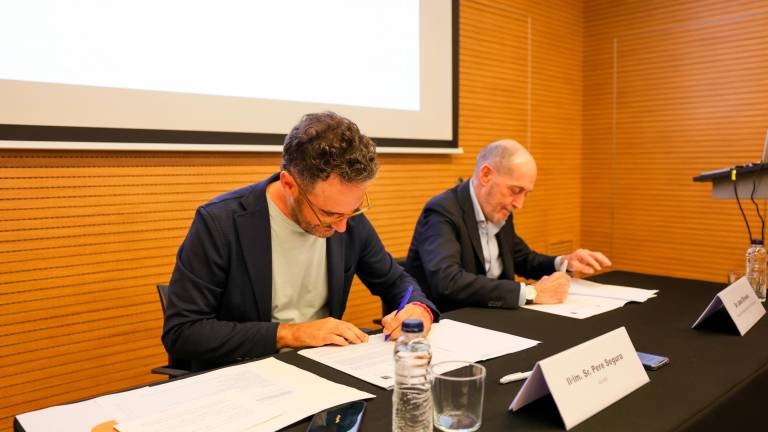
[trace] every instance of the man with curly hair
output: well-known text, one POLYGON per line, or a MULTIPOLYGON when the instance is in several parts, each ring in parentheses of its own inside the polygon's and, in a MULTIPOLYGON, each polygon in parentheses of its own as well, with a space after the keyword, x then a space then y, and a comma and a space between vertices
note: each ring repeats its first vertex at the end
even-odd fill
POLYGON ((331 112, 306 114, 285 138, 281 171, 261 182, 224 194, 199 207, 189 232, 179 250, 169 289, 162 340, 171 357, 189 361, 193 370, 203 370, 273 353, 285 348, 354 344, 367 341, 367 335, 353 325, 341 320, 353 278, 357 274, 372 293, 381 297, 386 309, 392 312, 383 318, 384 333, 398 337, 402 319, 421 318, 427 331, 438 312, 411 277, 387 253, 373 227, 363 213, 371 206, 366 192, 378 169, 374 143, 350 120, 331 112), (399 313, 394 312, 410 286, 414 288, 408 305, 399 313))

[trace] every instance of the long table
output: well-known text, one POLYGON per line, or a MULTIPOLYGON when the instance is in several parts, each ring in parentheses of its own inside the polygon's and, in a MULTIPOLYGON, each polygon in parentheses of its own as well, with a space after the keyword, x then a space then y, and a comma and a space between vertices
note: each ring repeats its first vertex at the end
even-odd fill
MULTIPOLYGON (((724 285, 705 282, 616 271, 591 278, 597 282, 661 290, 657 296, 642 304, 631 303, 619 309, 581 320, 524 309, 512 310, 467 308, 443 314, 447 318, 542 341, 537 347, 484 362, 487 372, 482 430, 494 431, 509 430, 565 430, 553 400, 547 396, 513 413, 506 410, 523 382, 498 385, 499 378, 511 372, 530 370, 537 361, 622 326, 626 327, 636 350, 668 356, 671 364, 657 371, 649 372, 650 382, 572 429, 576 431, 640 431, 765 430, 764 406, 768 405, 768 319, 762 319, 742 338, 724 313, 715 314, 701 328, 691 329, 691 325, 724 285)), ((368 404, 362 427, 364 431, 391 431, 391 393, 292 352, 277 355, 278 359, 326 378, 377 395, 368 404)), ((285 429, 289 431, 305 431, 308 423, 308 419, 285 429)), ((23 431, 18 422, 14 422, 14 431, 23 431)))

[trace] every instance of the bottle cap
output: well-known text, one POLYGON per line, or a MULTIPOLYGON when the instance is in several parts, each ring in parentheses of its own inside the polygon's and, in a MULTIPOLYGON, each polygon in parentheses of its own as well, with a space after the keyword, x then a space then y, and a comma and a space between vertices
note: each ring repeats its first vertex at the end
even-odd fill
POLYGON ((423 332, 424 328, 423 322, 418 319, 407 319, 402 322, 402 331, 411 333, 418 332, 423 332))
POLYGON ((751 244, 756 245, 763 245, 763 240, 761 239, 752 239, 751 242, 751 244))

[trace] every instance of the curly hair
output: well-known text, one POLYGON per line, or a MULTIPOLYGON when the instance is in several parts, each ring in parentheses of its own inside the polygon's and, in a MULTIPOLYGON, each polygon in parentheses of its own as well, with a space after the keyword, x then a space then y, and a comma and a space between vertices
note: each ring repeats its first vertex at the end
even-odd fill
POLYGON ((371 139, 361 133, 357 125, 350 120, 333 112, 307 113, 284 139, 281 169, 287 171, 298 178, 301 183, 310 188, 320 181, 327 180, 331 174, 337 174, 345 183, 359 183, 374 179, 378 169, 375 144, 371 139))

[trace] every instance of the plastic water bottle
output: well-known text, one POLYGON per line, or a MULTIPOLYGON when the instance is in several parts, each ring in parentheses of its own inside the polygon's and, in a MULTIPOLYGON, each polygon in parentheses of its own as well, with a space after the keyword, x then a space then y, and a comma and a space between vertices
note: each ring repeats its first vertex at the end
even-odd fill
POLYGON ((763 246, 763 240, 752 240, 751 245, 746 254, 746 275, 749 282, 758 297, 761 301, 765 301, 766 297, 766 250, 763 246))
POLYGON ((402 335, 397 339, 394 352, 395 370, 395 383, 393 395, 393 432, 431 432, 433 428, 432 407, 428 369, 431 359, 431 352, 429 342, 423 335, 424 327, 422 321, 417 319, 407 319, 402 322, 402 335))

